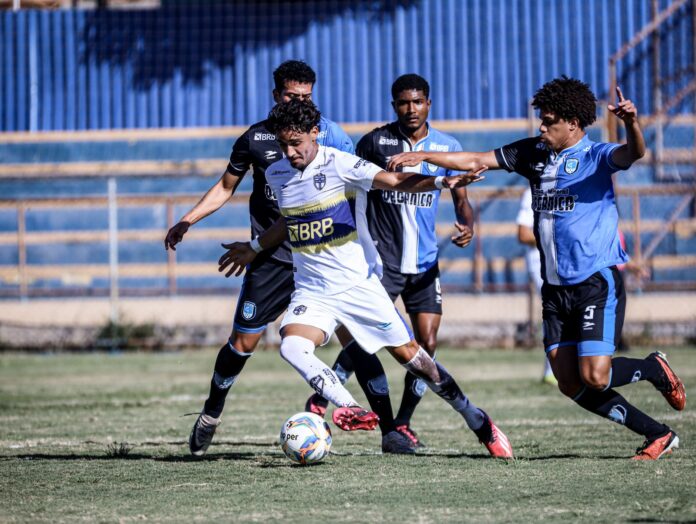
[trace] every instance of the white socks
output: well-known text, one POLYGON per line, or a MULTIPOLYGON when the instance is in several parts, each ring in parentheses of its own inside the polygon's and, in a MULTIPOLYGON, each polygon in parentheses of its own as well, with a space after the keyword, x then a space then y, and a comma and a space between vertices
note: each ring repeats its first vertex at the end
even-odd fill
POLYGON ((314 355, 315 347, 313 342, 303 337, 291 335, 283 338, 280 348, 281 356, 296 369, 314 390, 320 395, 339 407, 359 405, 345 388, 331 368, 314 355))

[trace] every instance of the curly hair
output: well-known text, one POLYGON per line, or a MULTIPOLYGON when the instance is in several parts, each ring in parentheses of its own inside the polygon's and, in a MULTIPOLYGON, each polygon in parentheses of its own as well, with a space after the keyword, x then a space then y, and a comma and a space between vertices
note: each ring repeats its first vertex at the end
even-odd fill
POLYGON ((321 114, 317 107, 310 100, 304 100, 294 99, 284 103, 278 104, 269 112, 266 123, 267 128, 274 134, 288 130, 303 133, 308 133, 315 127, 319 126, 321 114))
POLYGON ((309 65, 302 61, 296 60, 287 60, 279 65, 273 72, 274 83, 276 91, 282 91, 287 82, 295 82, 303 84, 310 84, 314 85, 316 81, 316 75, 314 71, 309 65))
POLYGON ((406 90, 418 90, 422 91, 426 98, 429 98, 430 87, 427 81, 422 77, 416 74, 404 74, 397 78, 392 85, 391 90, 393 100, 395 100, 400 93, 406 90))
POLYGON ((596 99, 588 85, 579 80, 564 75, 543 85, 534 95, 532 102, 532 106, 537 109, 554 113, 557 118, 561 118, 567 121, 577 117, 581 130, 590 125, 596 120, 596 99))

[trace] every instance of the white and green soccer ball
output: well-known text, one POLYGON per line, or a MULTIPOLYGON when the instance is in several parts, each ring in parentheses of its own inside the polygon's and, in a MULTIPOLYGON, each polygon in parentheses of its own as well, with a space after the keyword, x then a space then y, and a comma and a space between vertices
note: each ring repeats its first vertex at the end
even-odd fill
POLYGON ((329 454, 332 441, 331 430, 325 420, 316 414, 309 412, 300 412, 287 419, 281 428, 280 439, 282 449, 286 456, 292 461, 302 465, 307 465, 319 462, 329 454))

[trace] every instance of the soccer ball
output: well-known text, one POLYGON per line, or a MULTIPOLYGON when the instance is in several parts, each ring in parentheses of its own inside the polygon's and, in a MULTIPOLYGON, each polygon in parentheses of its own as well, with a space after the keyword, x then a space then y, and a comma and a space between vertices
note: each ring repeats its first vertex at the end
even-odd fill
POLYGON ((291 461, 304 465, 315 463, 320 461, 329 454, 332 441, 331 430, 325 420, 312 412, 300 412, 287 419, 281 428, 280 439, 282 450, 291 461))

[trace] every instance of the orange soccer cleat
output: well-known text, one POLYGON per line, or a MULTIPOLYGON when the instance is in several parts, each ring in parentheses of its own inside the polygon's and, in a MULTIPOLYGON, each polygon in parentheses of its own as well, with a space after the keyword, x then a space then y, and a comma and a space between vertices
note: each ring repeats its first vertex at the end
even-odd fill
POLYGON ((655 360, 661 367, 664 374, 664 385, 656 386, 673 409, 680 411, 685 408, 686 400, 686 391, 683 383, 674 372, 670 366, 664 354, 658 351, 650 354, 647 359, 655 360))
MULTIPOLYGON (((514 458, 512 447, 508 438, 493 422, 486 414, 486 419, 484 423, 489 426, 490 433, 490 437, 488 441, 479 440, 487 449, 492 457, 497 458, 510 459, 514 458)), ((478 433, 481 430, 477 430, 478 433)))
POLYGON ((332 417, 334 424, 344 431, 367 430, 373 430, 378 425, 379 419, 378 415, 372 411, 368 411, 358 406, 353 406, 349 407, 342 407, 334 409, 332 417))
POLYGON ((667 454, 671 454, 673 449, 679 447, 679 437, 671 430, 665 435, 652 440, 646 440, 642 446, 636 450, 636 454, 633 458, 633 460, 656 460, 667 454))

